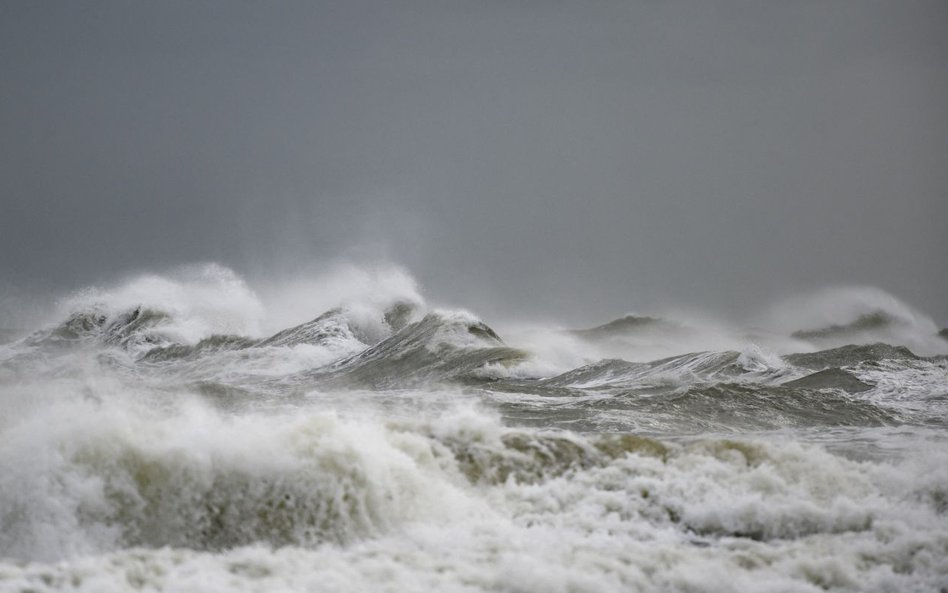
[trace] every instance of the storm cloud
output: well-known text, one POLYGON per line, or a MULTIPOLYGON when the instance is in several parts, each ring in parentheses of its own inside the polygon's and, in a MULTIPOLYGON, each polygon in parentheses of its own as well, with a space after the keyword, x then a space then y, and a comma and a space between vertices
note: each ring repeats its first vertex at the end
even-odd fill
POLYGON ((134 270, 212 259, 253 278, 298 273, 341 258, 395 261, 411 270, 432 296, 475 309, 603 318, 668 301, 738 313, 792 291, 837 284, 877 285, 948 323, 948 67, 948 4, 942 1, 736 2, 640 2, 4 2, 0 8, 0 281, 10 290, 61 290, 111 279, 134 270))

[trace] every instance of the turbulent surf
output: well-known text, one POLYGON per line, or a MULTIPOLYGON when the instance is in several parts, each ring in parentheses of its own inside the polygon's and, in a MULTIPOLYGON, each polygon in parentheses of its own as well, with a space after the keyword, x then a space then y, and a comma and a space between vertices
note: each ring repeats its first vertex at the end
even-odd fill
POLYGON ((410 277, 397 270, 345 270, 283 291, 255 289, 219 265, 199 267, 72 294, 37 327, 4 329, 0 364, 0 591, 37 591, 560 591, 945 591, 948 584, 948 339, 930 318, 877 289, 834 289, 779 304, 739 326, 661 315, 628 315, 585 327, 481 319, 465 310, 428 306, 410 277))

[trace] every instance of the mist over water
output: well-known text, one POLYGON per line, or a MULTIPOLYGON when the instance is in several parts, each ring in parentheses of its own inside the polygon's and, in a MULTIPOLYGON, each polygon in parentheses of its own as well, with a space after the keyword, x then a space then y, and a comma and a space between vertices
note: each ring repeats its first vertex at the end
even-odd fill
POLYGON ((256 285, 219 264, 192 265, 65 294, 42 323, 0 347, 0 590, 188 590, 196 587, 233 589, 524 591, 884 591, 935 590, 948 579, 948 431, 948 345, 928 316, 880 289, 843 287, 792 297, 752 314, 743 325, 692 312, 648 311, 586 328, 490 319, 440 302, 435 306, 406 269, 391 264, 347 264, 281 283, 256 285))

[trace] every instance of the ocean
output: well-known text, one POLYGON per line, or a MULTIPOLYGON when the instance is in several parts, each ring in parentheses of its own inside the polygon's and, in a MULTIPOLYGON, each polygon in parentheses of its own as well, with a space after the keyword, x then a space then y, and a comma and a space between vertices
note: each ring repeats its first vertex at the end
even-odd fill
POLYGON ((276 288, 255 286, 219 265, 201 265, 71 293, 34 326, 5 333, 0 352, 0 591, 57 591, 596 592, 945 592, 948 588, 948 344, 931 318, 877 288, 842 287, 793 296, 736 323, 693 312, 629 315, 580 328, 553 321, 486 319, 450 304, 429 304, 411 278, 399 270, 348 271, 276 288))

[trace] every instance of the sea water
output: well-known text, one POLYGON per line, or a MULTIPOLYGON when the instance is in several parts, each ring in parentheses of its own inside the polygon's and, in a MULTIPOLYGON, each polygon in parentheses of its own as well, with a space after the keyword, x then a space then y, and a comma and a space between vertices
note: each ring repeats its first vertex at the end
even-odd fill
POLYGON ((534 591, 538 592, 677 591, 697 592, 946 591, 948 580, 948 348, 931 319, 884 292, 867 288, 835 289, 789 300, 737 327, 691 316, 626 316, 588 329, 555 324, 489 323, 468 311, 427 305, 411 278, 397 270, 358 271, 291 285, 292 291, 253 287, 228 269, 211 265, 131 279, 112 287, 86 289, 64 298, 45 320, 0 347, 0 591, 534 591))

